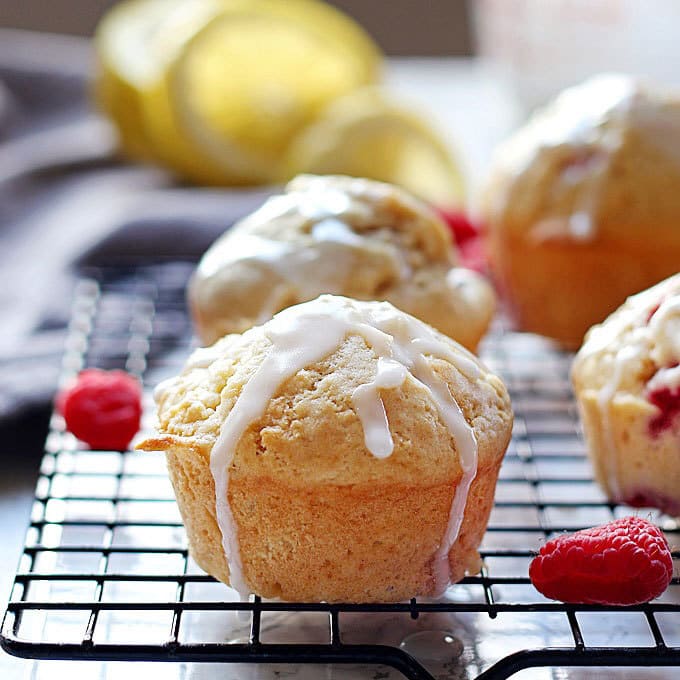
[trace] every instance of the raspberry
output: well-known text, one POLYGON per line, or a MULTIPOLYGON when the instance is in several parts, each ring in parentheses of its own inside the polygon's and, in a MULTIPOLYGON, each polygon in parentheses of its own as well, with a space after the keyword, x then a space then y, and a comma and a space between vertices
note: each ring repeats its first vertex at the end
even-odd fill
POLYGON ((636 488, 629 491, 621 500, 621 502, 632 507, 645 508, 657 508, 666 514, 672 517, 680 517, 680 502, 673 498, 656 490, 647 488, 636 488))
POLYGON ((454 210, 439 208, 438 213, 449 227, 459 251, 462 266, 484 273, 486 267, 486 260, 480 235, 480 228, 469 219, 463 212, 454 210))
POLYGON ((644 603, 659 596, 668 586, 672 579, 673 563, 668 543, 661 531, 647 520, 631 516, 597 527, 561 536, 546 543, 530 565, 529 576, 537 590, 549 598, 577 604, 631 605, 644 603))
POLYGON ((438 208, 437 211, 440 216, 449 227, 456 243, 459 246, 469 240, 479 236, 480 230, 462 211, 442 208, 438 208))
POLYGON ((480 273, 485 273, 486 269, 486 258, 481 239, 479 238, 466 240, 459 248, 460 260, 462 266, 476 271, 480 273))
POLYGON ((109 450, 125 450, 139 429, 142 410, 141 403, 141 387, 137 379, 123 371, 118 370, 108 371, 97 369, 86 369, 79 374, 74 384, 59 394, 56 403, 65 420, 67 429, 79 439, 88 444, 92 449, 109 450))
POLYGON ((676 417, 680 415, 680 388, 663 387, 650 391, 647 396, 649 401, 659 409, 660 413, 652 418, 649 423, 650 432, 653 436, 657 436, 667 429, 671 427, 676 417))

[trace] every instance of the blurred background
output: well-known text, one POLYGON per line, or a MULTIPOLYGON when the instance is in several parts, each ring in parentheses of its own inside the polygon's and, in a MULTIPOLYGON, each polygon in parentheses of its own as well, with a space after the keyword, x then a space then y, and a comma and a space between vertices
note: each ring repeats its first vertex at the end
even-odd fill
MULTIPOLYGON (((471 53, 472 45, 468 3, 464 0, 429 0, 425 3, 414 0, 383 0, 379 2, 362 0, 331 0, 331 4, 343 10, 358 21, 372 35, 383 51, 390 55, 465 55, 471 53), (417 12, 418 30, 413 30, 413 14, 417 12), (384 11, 389 3, 389 12, 384 11)), ((49 3, 42 0, 3 0, 0 4, 0 27, 7 27, 81 35, 91 35, 99 19, 108 8, 115 4, 114 0, 53 0, 49 3)))
POLYGON ((34 404, 44 407, 52 393, 73 272, 91 259, 125 255, 198 258, 218 234, 280 184, 302 172, 357 175, 398 183, 445 212, 474 213, 476 189, 484 182, 494 147, 535 108, 566 87, 604 70, 625 72, 680 86, 679 0, 350 0, 244 3, 257 19, 248 25, 231 21, 238 14, 220 5, 217 18, 195 13, 198 2, 130 0, 116 8, 113 0, 0 0, 0 269, 8 283, 0 298, 6 322, 0 349, 0 421, 34 404), (191 233, 190 240, 161 232, 168 224, 191 233), (33 262, 38 247, 51 254, 36 267, 33 262), (38 352, 46 353, 45 366, 34 361, 38 352), (91 210, 95 198, 106 209, 91 210), (18 354, 27 359, 17 370, 18 354))
MULTIPOLYGON (((368 2, 364 0, 327 0, 329 4, 341 9, 366 29, 383 53, 389 56, 481 56, 494 63, 514 88, 523 110, 528 111, 565 87, 576 83, 593 73, 610 70, 634 73, 672 84, 680 84, 680 73, 676 67, 680 49, 676 28, 680 23, 680 3, 675 0, 429 0, 425 3, 414 0, 387 0, 368 2)), ((111 0, 3 0, 0 4, 0 27, 91 37, 99 20, 116 2, 111 0)))

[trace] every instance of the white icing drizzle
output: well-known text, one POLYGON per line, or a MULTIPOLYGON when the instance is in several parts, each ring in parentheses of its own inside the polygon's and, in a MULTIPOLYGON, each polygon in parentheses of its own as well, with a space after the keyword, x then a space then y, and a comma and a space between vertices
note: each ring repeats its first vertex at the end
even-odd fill
POLYGON ((449 583, 449 572, 448 553, 457 539, 462 523, 469 490, 477 472, 477 443, 474 432, 465 419, 460 407, 450 393, 447 385, 434 372, 423 354, 417 358, 413 373, 430 391, 440 415, 449 429, 455 442, 463 475, 456 488, 447 523, 447 527, 439 547, 434 556, 433 569, 435 582, 433 595, 441 597, 449 583))
POLYGON ((300 215, 311 222, 340 217, 370 220, 373 212, 368 203, 384 197, 376 194, 378 189, 371 191, 375 183, 358 178, 351 182, 348 191, 333 186, 328 177, 309 175, 300 175, 287 184, 285 194, 277 195, 270 198, 248 218, 249 222, 263 223, 295 215, 300 215), (362 194, 366 201, 357 197, 362 194))
POLYGON ((407 368, 397 361, 381 356, 378 361, 376 376, 372 382, 357 387, 352 394, 352 401, 355 411, 361 422, 364 432, 366 448, 377 458, 386 458, 392 454, 394 446, 384 405, 378 390, 399 387, 404 381, 408 373, 407 368))
POLYGON ((335 187, 329 177, 313 175, 299 175, 287 185, 286 190, 298 206, 300 214, 313 221, 319 221, 326 218, 341 215, 348 219, 371 220, 373 213, 372 205, 385 198, 386 192, 390 191, 389 186, 359 178, 352 179, 348 184, 346 190, 335 187))
POLYGON ((345 244, 345 245, 361 247, 365 244, 365 239, 353 231, 345 222, 335 218, 326 218, 314 224, 311 232, 314 239, 320 242, 325 241, 345 244))
POLYGON ((578 241, 587 241, 595 237, 597 228, 596 212, 612 160, 624 142, 627 130, 633 129, 674 163, 680 163, 680 97, 677 92, 664 91, 625 75, 607 74, 594 77, 577 86, 565 90, 548 106, 534 114, 528 123, 499 148, 497 163, 511 178, 509 190, 498 196, 498 208, 508 201, 515 180, 543 155, 557 150, 572 149, 576 160, 574 165, 567 165, 556 181, 570 191, 577 184, 578 192, 572 214, 550 216, 534 226, 530 233, 532 240, 541 241, 566 237, 578 241), (579 163, 579 156, 582 152, 586 157, 579 163))
POLYGON ((299 176, 287 185, 284 194, 272 197, 258 210, 238 222, 211 246, 200 261, 191 283, 191 301, 208 335, 250 323, 264 323, 284 306, 311 299, 325 293, 350 295, 362 299, 386 298, 413 312, 423 308, 429 320, 436 318, 435 306, 423 306, 425 289, 443 297, 450 290, 446 305, 454 319, 469 312, 478 327, 494 302, 493 291, 485 277, 456 266, 456 251, 442 227, 421 203, 389 185, 359 178, 299 176), (254 300, 251 313, 241 304, 230 306, 228 301, 237 297, 254 300))
POLYGON ((651 318, 649 324, 649 328, 652 335, 654 346, 652 353, 652 357, 658 366, 667 366, 680 361, 680 294, 664 300, 651 318))
MULTIPOLYGON (((380 267, 397 280, 407 279, 412 275, 403 253, 397 243, 377 237, 364 227, 376 221, 375 203, 389 195, 390 187, 361 179, 353 179, 346 185, 336 186, 328 177, 300 176, 287 185, 285 194, 272 197, 259 209, 217 240, 200 260, 196 275, 196 281, 218 280, 221 274, 237 263, 250 261, 273 273, 286 284, 285 299, 309 300, 325 293, 338 294, 346 290, 364 252, 370 252, 380 267), (267 224, 277 221, 281 222, 281 232, 267 231, 267 224)), ((279 286, 273 285, 267 302, 259 314, 259 323, 266 322, 280 307, 281 291, 279 286)))
POLYGON ((322 359, 336 350, 347 336, 355 334, 363 337, 379 357, 375 379, 355 389, 351 399, 363 426, 367 450, 378 458, 388 457, 393 452, 393 443, 385 410, 378 390, 398 387, 410 376, 428 390, 441 418, 448 428, 455 444, 463 474, 456 488, 445 533, 434 557, 435 590, 440 595, 449 583, 448 553, 458 537, 469 489, 477 471, 477 444, 474 433, 444 381, 435 373, 426 355, 443 358, 456 366, 463 375, 473 379, 481 376, 481 370, 474 360, 453 351, 439 339, 431 328, 386 303, 364 303, 325 294, 315 300, 283 310, 267 324, 252 331, 263 333, 272 342, 266 357, 245 385, 223 424, 211 454, 210 467, 215 483, 217 522, 222 533, 224 550, 229 565, 231 585, 245 598, 250 591, 243 577, 236 527, 228 500, 229 472, 238 443, 250 425, 260 417, 282 383, 305 367, 322 359))
POLYGON ((575 361, 575 368, 592 357, 611 355, 612 368, 608 379, 597 392, 597 405, 601 416, 603 435, 603 445, 606 451, 604 462, 606 481, 611 497, 617 500, 620 490, 618 478, 618 456, 611 425, 611 412, 613 401, 625 378, 635 374, 648 355, 659 369, 647 385, 647 390, 654 390, 666 386, 672 389, 680 383, 680 370, 672 366, 680 360, 680 273, 643 292, 633 296, 602 324, 591 329, 575 361))
POLYGON ((294 249, 292 245, 284 241, 274 240, 243 230, 238 234, 238 238, 231 238, 229 231, 224 238, 217 241, 204 255, 200 262, 198 270, 201 276, 207 278, 215 275, 226 265, 247 259, 257 260, 267 264, 276 269, 294 249))
POLYGON ((656 373, 648 383, 647 388, 651 392, 663 389, 665 388, 674 391, 680 389, 680 365, 674 367, 661 369, 656 373))
POLYGON ((351 210, 352 201, 351 197, 346 193, 330 187, 324 182, 317 182, 314 186, 314 190, 310 191, 308 187, 298 193, 297 199, 298 209, 301 215, 313 221, 320 221, 329 217, 341 215, 346 213, 351 210))

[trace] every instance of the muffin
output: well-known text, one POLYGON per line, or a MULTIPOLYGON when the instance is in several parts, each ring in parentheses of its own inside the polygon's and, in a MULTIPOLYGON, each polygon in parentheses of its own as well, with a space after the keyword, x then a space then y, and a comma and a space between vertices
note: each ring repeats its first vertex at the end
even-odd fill
POLYGON ((398 602, 416 595, 439 595, 452 583, 480 567, 478 548, 489 517, 499 468, 511 434, 512 414, 505 385, 464 348, 427 325, 384 302, 361 302, 338 296, 326 296, 283 310, 267 323, 224 338, 191 356, 182 374, 158 386, 159 435, 138 445, 143 450, 165 450, 170 476, 189 539, 192 556, 205 571, 242 593, 294 601, 398 602))
POLYGON ((298 176, 286 188, 284 194, 271 198, 262 207, 227 231, 205 254, 189 286, 189 300, 198 333, 204 343, 209 345, 225 334, 239 332, 267 320, 283 308, 312 299, 323 293, 340 294, 363 300, 387 300, 472 349, 486 330, 494 310, 494 294, 482 275, 456 266, 457 256, 449 231, 433 210, 397 187, 369 180, 338 176, 298 176))
POLYGON ((551 105, 535 114, 528 123, 498 149, 481 205, 487 225, 487 247, 491 266, 520 328, 552 337, 569 347, 578 348, 588 327, 599 322, 632 295, 677 272, 680 255, 680 92, 661 90, 626 76, 599 76, 562 93, 551 105))
POLYGON ((680 273, 633 297, 603 323, 590 331, 573 364, 572 377, 589 451, 599 481, 611 500, 638 507, 656 507, 671 515, 680 516, 680 356, 680 273))

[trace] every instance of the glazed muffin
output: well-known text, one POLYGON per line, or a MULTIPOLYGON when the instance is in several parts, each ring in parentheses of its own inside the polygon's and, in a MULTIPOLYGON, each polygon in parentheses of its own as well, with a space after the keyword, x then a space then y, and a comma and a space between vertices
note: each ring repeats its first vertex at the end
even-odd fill
POLYGON ((402 190, 387 184, 345 176, 300 176, 288 184, 284 194, 271 198, 260 209, 234 226, 206 252, 190 284, 189 299, 197 330, 203 342, 209 345, 227 333, 242 332, 256 323, 263 323, 281 309, 314 298, 323 293, 340 294, 363 300, 385 300, 429 323, 472 350, 486 330, 494 310, 494 296, 490 285, 477 273, 456 266, 457 256, 449 230, 431 209, 402 190))
POLYGON ((603 323, 590 331, 574 362, 572 376, 588 446, 598 479, 610 499, 638 507, 656 507, 671 515, 680 516, 680 352, 680 273, 633 297, 603 323))
POLYGON ((498 149, 483 199, 490 264, 520 328, 552 337, 570 347, 578 348, 587 329, 616 309, 630 295, 640 291, 677 272, 680 255, 680 93, 661 90, 624 76, 601 76, 566 91, 498 149))
POLYGON ((264 325, 251 328, 242 335, 227 335, 210 348, 197 350, 180 376, 161 384, 157 391, 159 435, 138 445, 145 450, 165 450, 170 476, 189 539, 192 556, 204 570, 246 595, 306 601, 390 602, 421 595, 441 595, 447 586, 480 567, 478 550, 492 506, 498 471, 512 431, 512 413, 506 388, 473 355, 441 333, 385 302, 363 302, 327 295, 282 311, 264 325))

